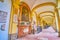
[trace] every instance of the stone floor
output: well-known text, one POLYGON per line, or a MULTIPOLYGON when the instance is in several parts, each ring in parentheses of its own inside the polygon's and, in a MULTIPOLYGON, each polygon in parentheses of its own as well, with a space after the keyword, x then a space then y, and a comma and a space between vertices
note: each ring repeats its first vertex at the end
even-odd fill
POLYGON ((26 35, 25 37, 17 39, 15 40, 60 40, 60 37, 58 37, 58 33, 54 31, 52 27, 50 27, 46 29, 41 30, 43 31, 37 34, 26 35))

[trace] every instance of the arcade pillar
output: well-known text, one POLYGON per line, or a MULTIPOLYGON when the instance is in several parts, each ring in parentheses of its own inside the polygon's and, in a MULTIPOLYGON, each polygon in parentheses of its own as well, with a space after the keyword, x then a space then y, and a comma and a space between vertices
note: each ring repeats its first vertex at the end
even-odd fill
POLYGON ((55 14, 56 26, 57 28, 59 38, 60 36, 60 24, 59 13, 57 8, 55 8, 55 14))

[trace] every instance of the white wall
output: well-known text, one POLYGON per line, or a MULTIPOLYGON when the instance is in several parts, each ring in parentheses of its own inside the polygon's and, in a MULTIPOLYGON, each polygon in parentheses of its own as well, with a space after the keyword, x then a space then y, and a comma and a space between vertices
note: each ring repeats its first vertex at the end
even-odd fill
POLYGON ((0 0, 0 10, 3 11, 7 12, 8 13, 7 18, 6 26, 5 27, 5 31, 2 31, 1 28, 1 24, 2 24, 4 23, 0 23, 0 40, 8 40, 8 35, 9 23, 10 16, 11 6, 11 0, 4 0, 4 2, 1 2, 0 0))

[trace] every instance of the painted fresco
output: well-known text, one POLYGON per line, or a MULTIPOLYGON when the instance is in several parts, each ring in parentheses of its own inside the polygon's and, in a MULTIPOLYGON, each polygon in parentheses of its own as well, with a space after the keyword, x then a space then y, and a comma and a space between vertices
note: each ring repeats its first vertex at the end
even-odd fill
POLYGON ((23 7, 22 10, 22 21, 29 21, 29 15, 28 11, 26 7, 23 7))

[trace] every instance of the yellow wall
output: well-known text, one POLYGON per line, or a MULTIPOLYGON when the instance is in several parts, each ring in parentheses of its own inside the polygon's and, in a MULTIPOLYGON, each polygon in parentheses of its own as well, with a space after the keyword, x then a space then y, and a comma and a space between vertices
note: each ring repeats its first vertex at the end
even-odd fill
POLYGON ((10 23, 9 30, 9 34, 13 34, 16 33, 17 29, 17 23, 13 22, 14 18, 14 14, 17 15, 18 18, 18 13, 20 0, 17 0, 16 2, 13 0, 12 0, 12 4, 10 17, 10 23))
POLYGON ((59 19, 59 33, 60 31, 60 0, 58 0, 58 7, 59 19))

